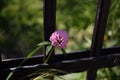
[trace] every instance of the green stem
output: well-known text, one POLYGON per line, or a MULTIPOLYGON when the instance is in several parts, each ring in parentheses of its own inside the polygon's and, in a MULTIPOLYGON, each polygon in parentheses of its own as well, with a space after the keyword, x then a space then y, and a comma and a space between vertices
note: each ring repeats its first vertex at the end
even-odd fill
POLYGON ((44 63, 48 63, 47 62, 52 54, 53 50, 54 52, 55 47, 54 47, 50 50, 50 54, 49 52, 48 56, 44 61, 44 63))
POLYGON ((40 49, 41 49, 42 46, 40 46, 38 47, 30 53, 27 55, 26 59, 23 60, 16 68, 17 69, 15 69, 11 72, 9 74, 6 79, 7 80, 9 80, 13 75, 20 66, 26 61, 30 58, 31 58, 33 54, 34 54, 40 49))
POLYGON ((66 56, 67 55, 66 51, 62 48, 61 49, 62 53, 66 56))

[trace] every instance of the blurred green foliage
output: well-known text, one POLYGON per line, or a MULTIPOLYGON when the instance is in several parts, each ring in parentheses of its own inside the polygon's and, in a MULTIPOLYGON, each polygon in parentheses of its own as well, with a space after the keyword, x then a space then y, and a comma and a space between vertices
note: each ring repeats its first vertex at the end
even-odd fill
POLYGON ((111 0, 111 5, 110 12, 107 25, 106 34, 105 34, 107 37, 108 38, 104 40, 104 47, 118 46, 120 46, 120 33, 119 35, 120 29, 120 9, 119 11, 120 7, 120 0, 111 0))
POLYGON ((97 2, 96 0, 74 0, 76 1, 72 0, 58 0, 57 5, 58 5, 57 8, 57 28, 60 29, 66 29, 68 31, 69 35, 69 42, 67 47, 67 51, 69 52, 78 50, 89 49, 91 42, 91 36, 93 31, 93 27, 95 18, 95 14, 96 10, 97 2))
POLYGON ((22 56, 30 51, 34 48, 35 48, 37 43, 41 41, 42 41, 43 29, 43 1, 41 0, 9 0, 3 0, 3 6, 1 6, 2 8, 0 12, 0 44, 0 48, 2 48, 3 53, 9 55, 8 58, 12 57, 16 57, 20 55, 22 56), (11 55, 13 54, 11 53, 17 53, 15 54, 11 55))
MULTIPOLYGON (((31 51, 35 48, 37 43, 43 41, 43 0, 3 0, 1 1, 0 10, 0 52, 5 55, 4 58, 10 58, 14 57, 23 56, 27 53, 31 51)), ((95 19, 97 3, 97 0, 57 0, 57 8, 56 25, 57 29, 64 29, 68 31, 69 37, 69 42, 67 47, 66 48, 67 52, 69 52, 79 50, 85 50, 90 48, 93 30, 95 19)), ((120 33, 119 35, 120 29, 120 0, 111 0, 111 7, 109 16, 107 26, 106 32, 104 38, 104 43, 103 47, 119 46, 120 44, 120 33)), ((97 80, 120 80, 120 72, 118 72, 120 69, 119 67, 114 67, 116 68, 103 69, 98 72, 98 76, 97 80)), ((79 78, 77 79, 70 79, 73 80, 84 80, 84 78, 79 78)), ((83 76, 86 74, 84 73, 81 75, 83 76)), ((78 76, 80 76, 79 74, 78 72, 78 76)), ((64 77, 68 75, 63 76, 64 77)))

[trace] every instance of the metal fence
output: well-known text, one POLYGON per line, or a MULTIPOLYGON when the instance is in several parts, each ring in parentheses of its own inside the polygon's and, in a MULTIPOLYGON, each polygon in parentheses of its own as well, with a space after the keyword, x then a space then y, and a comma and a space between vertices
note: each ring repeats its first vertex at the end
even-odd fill
MULTIPOLYGON (((96 80, 96 75, 98 70, 102 68, 109 68, 115 66, 120 65, 120 47, 102 48, 103 43, 103 39, 107 22, 108 14, 109 14, 110 4, 111 0, 98 0, 96 15, 95 22, 94 31, 93 33, 92 42, 90 50, 86 51, 82 51, 74 52, 67 54, 67 56, 60 54, 56 54, 58 55, 53 54, 48 62, 48 64, 43 64, 43 59, 46 58, 46 55, 36 56, 31 58, 24 63, 16 72, 12 77, 11 80, 29 80, 29 78, 21 78, 24 76, 39 69, 47 69, 52 68, 62 70, 67 72, 70 73, 80 72, 87 71, 87 73, 86 80, 96 80), (38 65, 35 64, 40 64, 38 65), (28 67, 25 67, 26 66, 28 67)), ((45 41, 48 41, 51 33, 55 30, 56 18, 56 0, 44 0, 44 37, 45 41)), ((12 71, 11 68, 13 68, 17 66, 24 58, 16 58, 18 59, 1 60, 0 63, 0 80, 5 80, 6 76, 12 71)))

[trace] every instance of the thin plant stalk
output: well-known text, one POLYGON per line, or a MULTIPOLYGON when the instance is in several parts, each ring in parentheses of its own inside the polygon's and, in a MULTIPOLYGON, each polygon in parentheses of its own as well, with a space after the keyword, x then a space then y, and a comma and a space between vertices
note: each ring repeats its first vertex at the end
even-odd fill
POLYGON ((49 52, 47 57, 44 61, 44 63, 48 63, 47 62, 51 56, 55 48, 56 47, 52 47, 52 48, 49 52))
POLYGON ((6 79, 6 80, 10 80, 10 79, 19 67, 30 58, 40 49, 45 45, 48 45, 50 43, 48 42, 43 42, 39 44, 40 45, 25 57, 27 58, 23 60, 16 68, 17 69, 15 69, 11 72, 9 73, 6 79))

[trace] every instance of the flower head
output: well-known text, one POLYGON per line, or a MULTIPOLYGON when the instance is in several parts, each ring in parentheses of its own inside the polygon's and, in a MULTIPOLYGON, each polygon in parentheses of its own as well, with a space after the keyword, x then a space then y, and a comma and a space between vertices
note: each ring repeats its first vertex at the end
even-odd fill
POLYGON ((62 30, 58 30, 53 33, 52 34, 50 37, 51 44, 56 47, 58 48, 62 48, 66 47, 66 46, 68 42, 68 35, 66 31, 62 30))

